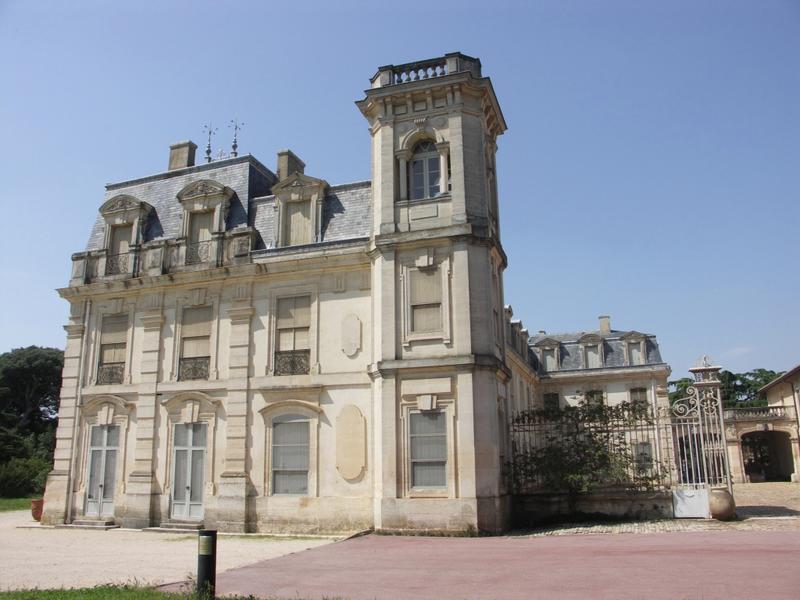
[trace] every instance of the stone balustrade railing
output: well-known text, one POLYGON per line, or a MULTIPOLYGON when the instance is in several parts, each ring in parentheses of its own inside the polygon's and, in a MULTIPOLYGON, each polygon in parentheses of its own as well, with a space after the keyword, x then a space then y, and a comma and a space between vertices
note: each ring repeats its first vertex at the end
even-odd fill
POLYGON ((751 407, 727 409, 723 412, 725 421, 749 421, 770 420, 790 418, 794 415, 791 407, 777 406, 770 407, 751 407))
POLYGON ((128 253, 120 254, 109 254, 107 250, 94 250, 72 254, 72 270, 70 285, 77 286, 98 281, 145 276, 156 276, 167 273, 250 263, 255 235, 254 229, 248 227, 241 227, 225 232, 214 233, 212 240, 190 244, 186 238, 153 240, 140 245, 132 245, 128 253))
POLYGON ((470 72, 476 77, 481 77, 481 66, 479 60, 459 53, 449 53, 444 56, 400 65, 389 65, 378 68, 378 72, 372 79, 372 88, 383 87, 442 77, 457 73, 470 72))

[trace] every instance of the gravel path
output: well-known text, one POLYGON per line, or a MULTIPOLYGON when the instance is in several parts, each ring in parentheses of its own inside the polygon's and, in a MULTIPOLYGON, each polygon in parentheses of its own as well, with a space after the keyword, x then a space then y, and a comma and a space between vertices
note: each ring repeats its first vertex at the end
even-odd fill
MULTIPOLYGON (((25 525, 35 525, 28 511, 0 512, 0 590, 92 586, 105 583, 132 583, 152 585, 184 580, 196 576, 197 546, 196 535, 176 533, 159 533, 125 530, 92 531, 75 529, 18 528, 25 525)), ((218 572, 332 543, 333 539, 291 538, 286 539, 255 536, 234 536, 220 535, 218 539, 218 572)))

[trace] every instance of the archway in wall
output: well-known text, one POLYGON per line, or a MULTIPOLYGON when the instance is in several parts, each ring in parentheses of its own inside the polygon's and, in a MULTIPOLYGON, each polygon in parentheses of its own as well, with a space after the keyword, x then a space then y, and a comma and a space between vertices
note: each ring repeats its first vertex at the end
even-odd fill
POLYGON ((741 438, 742 457, 747 481, 754 483, 768 481, 790 481, 795 468, 793 462, 790 438, 788 433, 780 431, 759 431, 743 434, 741 438))

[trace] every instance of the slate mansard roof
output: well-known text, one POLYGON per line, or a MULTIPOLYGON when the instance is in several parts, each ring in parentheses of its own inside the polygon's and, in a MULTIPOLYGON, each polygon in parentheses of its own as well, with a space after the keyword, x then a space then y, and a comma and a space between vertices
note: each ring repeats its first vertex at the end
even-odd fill
POLYGON ((550 341, 558 344, 560 364, 557 372, 570 371, 600 371, 604 369, 637 368, 655 365, 666 365, 662 359, 658 343, 655 335, 633 331, 623 331, 613 330, 604 332, 599 330, 595 331, 551 334, 541 333, 529 339, 530 355, 533 361, 534 368, 541 373, 546 372, 541 364, 536 350, 550 341), (582 339, 594 336, 603 342, 603 367, 591 369, 585 367, 582 354, 582 339), (631 366, 626 363, 626 346, 631 338, 636 339, 643 339, 645 343, 646 355, 644 364, 631 366))
MULTIPOLYGON (((251 155, 246 155, 166 172, 151 176, 107 185, 104 202, 120 194, 126 194, 148 203, 154 208, 144 229, 144 242, 162 239, 174 239, 181 235, 183 211, 177 195, 187 184, 204 179, 216 181, 234 191, 226 221, 226 231, 243 226, 252 226, 258 234, 254 250, 275 248, 277 238, 275 200, 270 190, 278 181, 276 175, 251 155)), ((324 203, 322 229, 322 242, 339 241, 369 237, 372 205, 371 183, 369 180, 328 187, 324 203)), ((103 249, 105 223, 99 211, 86 247, 88 251, 103 249)))

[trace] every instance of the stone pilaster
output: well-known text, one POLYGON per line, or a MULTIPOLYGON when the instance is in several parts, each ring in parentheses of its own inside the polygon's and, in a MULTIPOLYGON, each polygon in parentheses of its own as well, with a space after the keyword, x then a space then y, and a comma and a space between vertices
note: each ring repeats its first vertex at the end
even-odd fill
POLYGON ((229 365, 228 393, 226 401, 226 438, 224 446, 224 469, 220 476, 214 519, 218 528, 225 531, 245 532, 248 528, 247 509, 249 493, 253 487, 248 476, 247 438, 248 432, 248 379, 250 364, 250 328, 254 310, 251 304, 249 284, 238 284, 234 290, 234 299, 228 310, 228 316, 230 320, 229 365))
POLYGON ((142 351, 139 393, 136 404, 136 437, 133 458, 133 469, 130 473, 126 487, 125 510, 119 515, 122 525, 126 527, 140 528, 157 524, 167 516, 158 514, 159 504, 153 494, 159 494, 159 489, 154 470, 155 442, 157 434, 159 411, 157 387, 160 359, 160 342, 163 319, 160 294, 147 298, 147 310, 141 315, 142 351))
POLYGON ((81 384, 80 380, 84 330, 83 319, 87 303, 80 301, 72 304, 69 324, 64 326, 67 336, 62 375, 62 382, 53 470, 49 473, 46 486, 44 511, 41 522, 45 524, 61 524, 69 521, 71 516, 66 513, 70 504, 69 495, 72 491, 69 479, 76 480, 75 474, 70 475, 74 463, 75 441, 76 429, 79 425, 78 391, 81 384))

